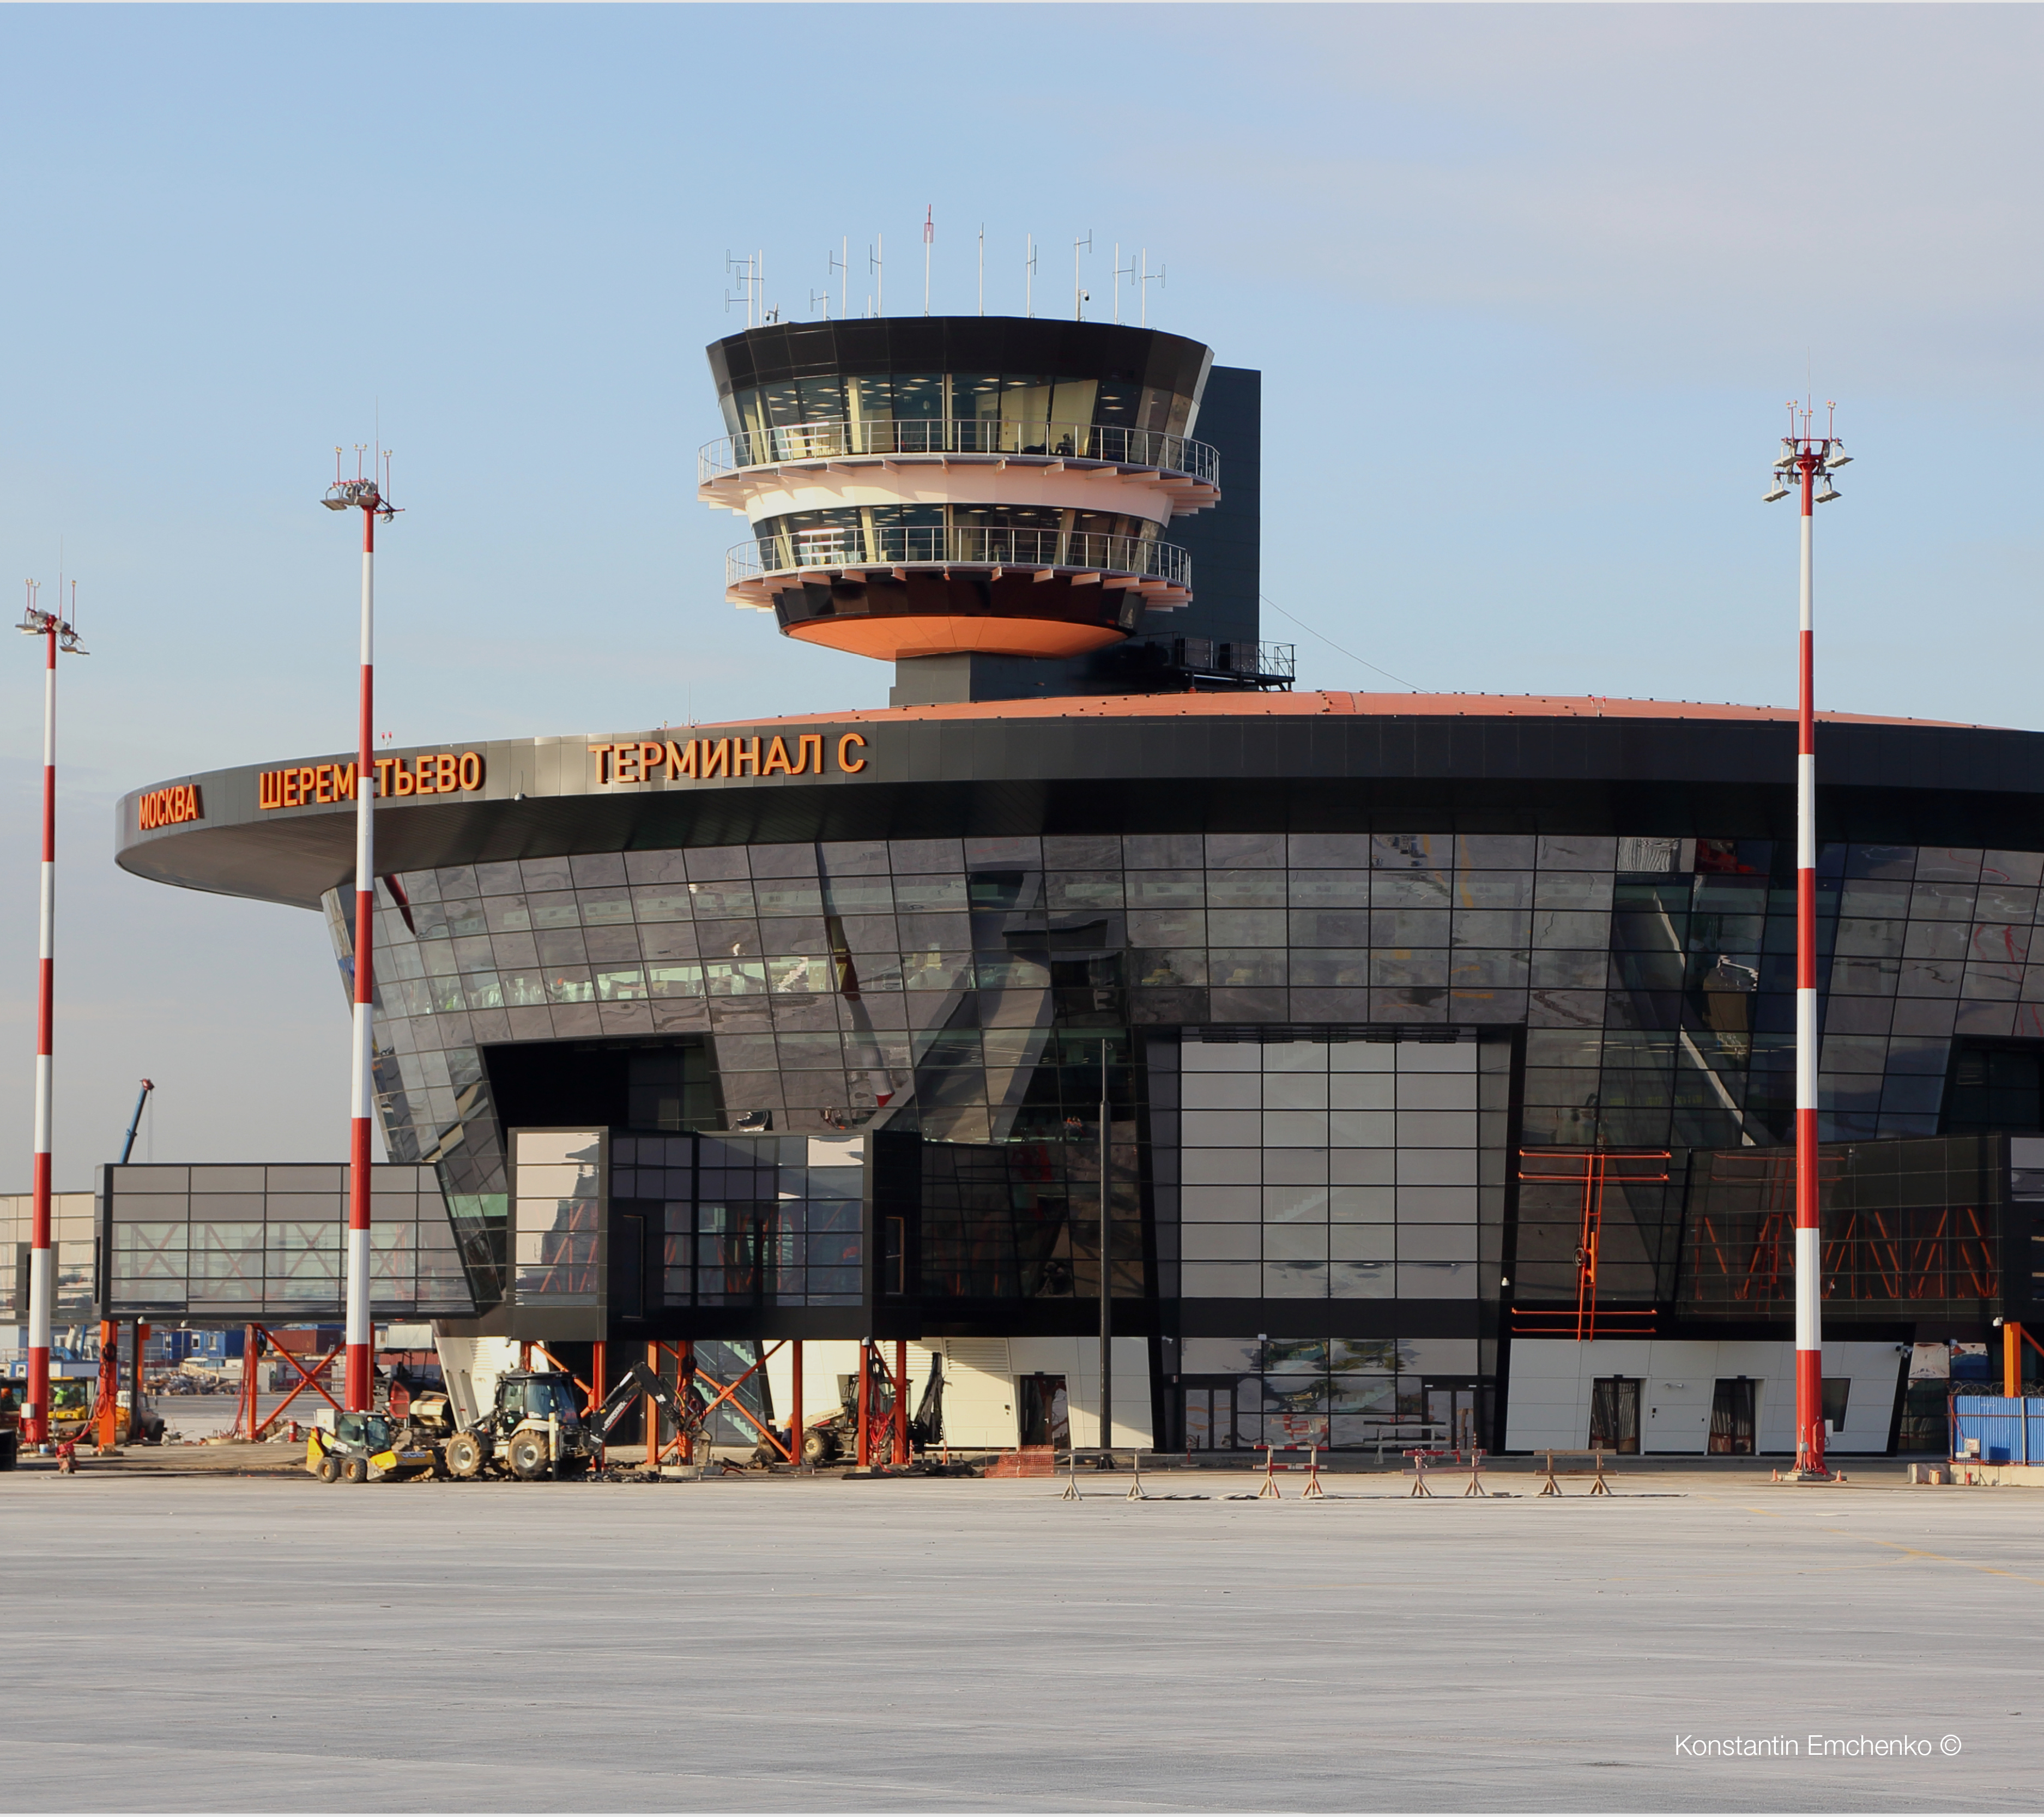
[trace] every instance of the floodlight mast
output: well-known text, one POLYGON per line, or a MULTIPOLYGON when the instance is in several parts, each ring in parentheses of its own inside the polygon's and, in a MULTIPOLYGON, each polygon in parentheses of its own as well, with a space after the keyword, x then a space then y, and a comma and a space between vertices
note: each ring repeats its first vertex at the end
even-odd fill
POLYGON ((33 1093, 33 1137, 27 1383, 21 1435, 25 1442, 40 1446, 50 1439, 50 1377, 54 1280, 52 1234, 53 1070, 53 947, 55 901, 56 755, 56 675, 59 654, 84 655, 74 625, 57 613, 44 612, 37 605, 40 582, 29 579, 21 632, 43 638, 45 647, 43 805, 40 876, 37 1043, 33 1093))
MULTIPOLYGON (((374 799, 375 790, 373 720, 374 556, 375 520, 379 514, 387 521, 397 513, 374 478, 360 474, 362 448, 358 445, 358 478, 350 482, 340 478, 340 450, 336 449, 336 479, 321 502, 334 511, 359 509, 363 523, 360 605, 358 755, 355 768, 356 836, 353 930, 353 1002, 348 1218, 345 1274, 346 1411, 369 1411, 373 1396, 370 1291, 371 1185, 371 1127, 373 1099, 374 799)), ((374 451, 388 486, 388 451, 374 451)))
POLYGON ((1814 408, 1789 404, 1791 433, 1783 439, 1765 501, 1788 496, 1792 478, 1800 494, 1800 607, 1797 781, 1795 1174, 1796 1202, 1796 1477, 1802 1480, 1828 1480, 1823 1412, 1818 1114, 1819 1039, 1816 975, 1816 772, 1814 735, 1813 504, 1837 499, 1831 474, 1850 459, 1833 431, 1834 405, 1827 403, 1827 431, 1812 433, 1814 408))

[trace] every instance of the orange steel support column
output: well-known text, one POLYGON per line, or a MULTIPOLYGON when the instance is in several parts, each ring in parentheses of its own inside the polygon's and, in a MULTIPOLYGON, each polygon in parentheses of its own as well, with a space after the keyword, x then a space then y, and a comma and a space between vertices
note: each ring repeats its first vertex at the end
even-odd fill
POLYGON ((893 1464, 896 1468, 905 1467, 909 1461, 907 1347, 905 1339, 897 1339, 895 1346, 894 1370, 893 1438, 893 1464))
POLYGON ((804 1393, 803 1341, 797 1339, 793 1341, 791 1404, 790 1419, 790 1460, 792 1466, 799 1466, 802 1460, 804 1393))
POLYGON ((2022 1354, 2023 1328, 2017 1321, 2008 1320, 2004 1323, 2004 1394, 2008 1398, 2019 1398, 2022 1393, 2022 1354))
MULTIPOLYGON (((650 1469, 658 1469, 659 1454, 659 1409, 657 1403, 646 1396, 643 1400, 646 1449, 646 1467, 650 1469)), ((647 1345, 646 1366, 657 1377, 660 1369, 660 1345, 656 1342, 647 1345)))
POLYGON ((118 1326, 113 1321, 103 1320, 100 1323, 99 1369, 96 1391, 98 1422, 97 1447, 103 1453, 115 1450, 118 1442, 117 1396, 119 1385, 118 1347, 118 1326))
POLYGON ((870 1459, 870 1424, 871 1360, 870 1340, 861 1340, 859 1347, 855 1462, 861 1469, 869 1466, 870 1459))

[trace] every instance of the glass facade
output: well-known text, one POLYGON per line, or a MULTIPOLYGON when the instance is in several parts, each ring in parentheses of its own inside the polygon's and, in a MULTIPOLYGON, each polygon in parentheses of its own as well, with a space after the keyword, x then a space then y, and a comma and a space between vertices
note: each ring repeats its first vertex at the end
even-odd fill
POLYGON ((1385 1029, 1358 1040, 1329 1030, 1320 1039, 1215 1040, 1212 1031, 1190 1031, 1179 1049, 1178 1128, 1152 1116, 1160 1144, 1175 1136, 1177 1188, 1158 1187, 1159 1231, 1168 1231, 1175 1198, 1180 1295, 1192 1299, 1476 1300, 1486 1284, 1493 1299, 1503 1236, 1511 1076, 1510 1042, 1500 1039, 1400 1039, 1385 1029))
POLYGON ((1020 437, 1013 452, 1058 452, 1057 432, 1062 430, 1068 440, 1089 425, 1186 436, 1197 418, 1197 393, 1126 378, 1055 375, 1045 373, 902 372, 791 377, 730 390, 720 398, 728 432, 771 444, 767 431, 828 424, 854 425, 977 423, 1044 429, 1040 446, 1020 437))
POLYGON ((856 563, 910 563, 945 560, 994 562, 1047 559, 1064 565, 1136 567, 1117 544, 1156 541, 1163 527, 1155 521, 1126 514, 1028 506, 954 504, 834 508, 787 513, 761 520, 755 527, 757 559, 763 569, 771 570, 856 563))
POLYGON ((786 1135, 731 1134, 693 1135, 619 1135, 612 1140, 613 1246, 627 1263, 613 1278, 634 1283, 627 1291, 640 1317, 651 1307, 854 1306, 861 1303, 866 1142, 859 1135, 786 1135))
MULTIPOLYGON (((58 1193, 52 1194, 52 1236, 54 1272, 53 1326, 90 1322, 97 1318, 96 1246, 98 1216, 96 1196, 89 1193, 58 1193)), ((33 1222, 33 1197, 25 1194, 0 1195, 0 1314, 25 1322, 29 1309, 29 1259, 33 1222)))
MULTIPOLYGON (((641 1308, 856 1306, 864 1296, 978 1307, 1090 1299, 1099 1286, 1098 1066, 1109 1054, 1114 1171, 1109 1184, 1117 1296, 1176 1306, 1197 1326, 1254 1301, 1258 1325, 1322 1319, 1328 1345, 1354 1317, 1459 1305, 1469 1343, 1489 1344, 1509 1309, 1573 1303, 1581 1185, 1542 1160, 1616 1151, 1602 1204, 1605 1297, 1672 1307, 1702 1254, 1684 1216, 1696 1155, 1751 1155, 1790 1136, 1793 887, 1788 848, 1762 840, 1441 832, 1174 833, 832 840, 582 855, 402 873, 378 896, 379 1102, 394 1154, 440 1171, 479 1304, 528 1264, 523 1211, 510 1216, 501 1094, 518 1054, 549 1043, 585 1070, 620 1050, 611 1206, 633 1224, 626 1291, 641 1308)), ((1820 852, 1823 1132, 1828 1141, 1930 1135, 1985 1117, 2038 1117, 2044 970, 2027 960, 2044 856, 2015 851, 1837 843, 1820 852)), ((1229 1431, 1274 1415, 1229 1390, 1229 1431)), ((344 974, 352 951, 345 901, 328 898, 344 974)), ((1957 1235, 1953 1279, 1974 1258, 1957 1235)))
MULTIPOLYGON (((348 1170, 345 1166, 297 1165, 175 1166, 128 1164, 106 1169, 107 1316, 190 1316, 198 1319, 303 1323, 336 1318, 342 1311, 348 1170)), ((371 1308, 377 1317, 470 1317, 475 1310, 433 1170, 413 1164, 378 1164, 371 1183, 371 1308)))
POLYGON ((1257 1446, 1362 1449, 1433 1438, 1467 1445, 1482 1429, 1481 1347, 1472 1339, 1188 1338, 1180 1347, 1178 1388, 1184 1448, 1194 1451, 1253 1449, 1257 1446))

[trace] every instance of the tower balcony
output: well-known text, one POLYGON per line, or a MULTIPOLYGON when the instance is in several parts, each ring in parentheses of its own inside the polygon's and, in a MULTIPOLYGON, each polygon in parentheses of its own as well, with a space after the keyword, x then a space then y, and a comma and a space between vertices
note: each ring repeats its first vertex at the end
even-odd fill
MULTIPOLYGON (((1063 474, 1085 482, 1087 508, 1144 511, 1139 505, 1102 500, 1102 486, 1136 489, 1168 502, 1166 516, 1184 516, 1219 503, 1219 452, 1211 446, 1179 436, 1112 425, 996 420, 886 417, 811 423, 740 434, 709 444, 698 454, 698 497, 705 503, 757 517, 786 506, 760 503, 820 482, 828 488, 907 469, 957 467, 1035 478, 1035 493, 1063 474)), ((1058 500, 1046 492, 1042 502, 1082 502, 1058 500)))

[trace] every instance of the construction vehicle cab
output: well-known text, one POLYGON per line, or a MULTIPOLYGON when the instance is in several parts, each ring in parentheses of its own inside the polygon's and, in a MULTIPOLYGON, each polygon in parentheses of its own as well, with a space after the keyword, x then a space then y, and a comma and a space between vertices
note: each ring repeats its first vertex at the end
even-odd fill
MULTIPOLYGON (((97 1377, 74 1376, 53 1377, 51 1382, 50 1440, 55 1444, 89 1437, 97 1423, 100 1389, 97 1377)), ((163 1443, 167 1429, 165 1419, 148 1396, 143 1396, 139 1411, 132 1407, 130 1391, 124 1388, 117 1392, 114 1442, 117 1446, 133 1442, 153 1445, 163 1443)))
POLYGON ((308 1436, 305 1468, 324 1481, 359 1483, 390 1479, 404 1480, 435 1472, 439 1458, 434 1447, 416 1436, 405 1426, 381 1413, 340 1412, 322 1408, 318 1422, 308 1436))
MULTIPOLYGON (((523 1481, 575 1477, 586 1473, 597 1457, 599 1437, 583 1420, 574 1380, 558 1371, 513 1369, 497 1377, 493 1403, 479 1417, 447 1439, 443 1449, 448 1473, 462 1480, 501 1471, 523 1481)), ((444 1419, 445 1401, 432 1396, 416 1404, 415 1412, 423 1419, 430 1412, 444 1419)))

